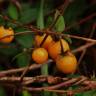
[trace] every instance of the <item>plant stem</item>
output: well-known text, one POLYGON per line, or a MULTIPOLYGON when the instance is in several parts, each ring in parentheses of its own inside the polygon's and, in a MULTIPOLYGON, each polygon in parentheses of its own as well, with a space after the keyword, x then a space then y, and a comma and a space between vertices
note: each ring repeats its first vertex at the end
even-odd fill
MULTIPOLYGON (((44 7, 44 0, 41 0, 40 4, 40 8, 37 20, 37 27, 41 29, 44 29, 44 15, 43 11, 44 7)), ((48 75, 48 65, 47 64, 43 64, 43 66, 41 68, 41 74, 44 75, 48 75)), ((44 92, 43 93, 44 96, 49 96, 49 91, 48 93, 44 92)), ((47 84, 43 84, 43 86, 49 86, 47 84)), ((41 46, 41 45, 43 42, 39 45, 41 46)), ((46 38, 43 40, 44 41, 46 38)), ((47 37, 46 35, 45 37, 47 37)))
POLYGON ((39 11, 37 21, 37 27, 41 29, 45 28, 44 27, 44 13, 43 15, 44 11, 43 13, 44 0, 41 0, 40 2, 40 6, 38 10, 36 11, 39 11))

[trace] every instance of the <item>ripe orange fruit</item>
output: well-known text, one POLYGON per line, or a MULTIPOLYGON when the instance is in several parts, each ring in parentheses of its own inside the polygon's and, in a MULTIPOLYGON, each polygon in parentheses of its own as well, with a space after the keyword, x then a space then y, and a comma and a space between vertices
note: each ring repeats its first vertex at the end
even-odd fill
POLYGON ((32 59, 37 63, 41 64, 47 61, 48 57, 48 51, 47 53, 46 49, 42 48, 38 48, 34 50, 32 54, 32 59))
MULTIPOLYGON (((42 46, 43 47, 46 49, 48 49, 49 44, 54 40, 52 38, 49 34, 48 36, 44 42, 42 46)), ((41 43, 46 35, 46 34, 41 35, 43 36, 37 35, 36 34, 35 41, 36 45, 39 46, 40 46, 41 43)))
POLYGON ((74 73, 76 71, 77 65, 77 61, 76 57, 72 54, 71 55, 59 56, 56 60, 56 66, 58 70, 66 74, 74 73))
POLYGON ((8 43, 12 42, 12 41, 14 38, 14 36, 12 36, 6 37, 4 36, 13 35, 14 35, 14 31, 11 29, 13 28, 5 29, 4 28, 2 25, 0 28, 0 38, 3 38, 4 39, 0 39, 0 42, 4 43, 8 43), (4 38, 2 37, 5 37, 6 38, 4 38))
MULTIPOLYGON (((51 58, 55 59, 57 56, 61 54, 61 46, 60 41, 58 41, 56 42, 50 46, 49 45, 48 52, 51 57, 51 58)), ((70 49, 68 43, 63 39, 61 39, 63 47, 64 52, 70 49)))
POLYGON ((53 45, 54 43, 55 45, 55 41, 54 41, 50 42, 50 43, 47 50, 49 49, 49 47, 53 45))

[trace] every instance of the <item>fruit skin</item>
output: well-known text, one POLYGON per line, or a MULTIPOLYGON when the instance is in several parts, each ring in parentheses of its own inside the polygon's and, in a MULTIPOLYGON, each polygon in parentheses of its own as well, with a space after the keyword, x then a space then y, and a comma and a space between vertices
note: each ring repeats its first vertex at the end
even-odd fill
MULTIPOLYGON (((1 38, 8 35, 14 35, 14 30, 13 32, 12 28, 4 29, 4 27, 2 25, 0 28, 0 38, 1 38)), ((14 36, 8 36, 10 37, 6 37, 0 40, 0 42, 5 43, 11 43, 14 38, 14 36)))
POLYGON ((41 64, 47 61, 48 59, 48 51, 47 53, 46 49, 42 48, 38 48, 34 50, 32 54, 32 59, 37 63, 41 64))
MULTIPOLYGON (((49 54, 51 58, 56 59, 59 54, 60 56, 61 52, 61 46, 60 41, 56 41, 58 42, 53 43, 53 45, 49 46, 48 51, 49 54)), ((68 43, 63 39, 61 39, 61 40, 63 47, 64 52, 70 50, 68 43)))
POLYGON ((76 71, 77 67, 77 61, 76 57, 72 54, 71 55, 59 56, 56 60, 56 65, 57 69, 63 73, 67 74, 74 73, 76 71))
MULTIPOLYGON (((54 40, 52 38, 49 34, 48 36, 44 42, 42 46, 43 48, 48 49, 49 44, 54 40)), ((43 36, 37 35, 36 34, 35 41, 36 45, 39 47, 41 43, 46 35, 46 34, 41 35, 43 36)))

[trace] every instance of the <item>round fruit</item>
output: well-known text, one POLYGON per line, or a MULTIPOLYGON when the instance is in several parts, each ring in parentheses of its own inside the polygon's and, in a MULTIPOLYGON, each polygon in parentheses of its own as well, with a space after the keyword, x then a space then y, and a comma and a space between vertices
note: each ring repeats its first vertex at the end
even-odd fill
POLYGON ((14 30, 13 32, 12 28, 6 29, 5 30, 3 26, 1 26, 0 29, 0 38, 1 38, 3 39, 0 39, 0 42, 4 43, 8 43, 12 42, 12 41, 14 38, 13 34, 14 36, 14 30), (13 36, 9 36, 7 35, 11 35, 13 36), (5 36, 7 36, 9 37, 6 37, 5 36), (4 37, 5 37, 6 38, 2 38, 4 37))
POLYGON ((55 45, 55 41, 54 41, 50 42, 50 43, 47 50, 49 49, 49 47, 53 45, 54 43, 55 45))
MULTIPOLYGON (((42 46, 43 47, 46 49, 48 49, 49 44, 54 40, 52 38, 49 34, 48 36, 44 42, 42 46)), ((46 35, 45 33, 44 35, 40 36, 41 35, 36 35, 35 40, 36 45, 39 46, 40 46, 41 43, 46 35)))
POLYGON ((66 74, 74 73, 76 71, 77 67, 77 61, 76 57, 72 54, 71 55, 59 56, 56 60, 56 66, 58 70, 66 74))
MULTIPOLYGON (((61 46, 60 41, 58 41, 53 44, 54 45, 49 46, 48 51, 48 52, 51 57, 51 58, 56 59, 57 56, 61 54, 61 46)), ((63 47, 64 52, 69 50, 70 49, 68 43, 63 39, 61 39, 63 47)))
POLYGON ((48 57, 48 51, 47 53, 46 49, 42 48, 38 48, 34 50, 32 54, 32 59, 37 63, 41 64, 47 61, 48 57))

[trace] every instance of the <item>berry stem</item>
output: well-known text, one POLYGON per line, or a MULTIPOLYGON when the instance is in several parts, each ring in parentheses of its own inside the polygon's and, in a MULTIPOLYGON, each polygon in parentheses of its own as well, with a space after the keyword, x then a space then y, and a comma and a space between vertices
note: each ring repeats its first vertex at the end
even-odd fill
POLYGON ((60 36, 60 41, 61 51, 61 55, 64 55, 65 54, 64 50, 63 46, 64 47, 62 43, 61 37, 60 36))
POLYGON ((46 34, 41 43, 40 46, 41 47, 47 38, 48 36, 48 34, 46 34))

